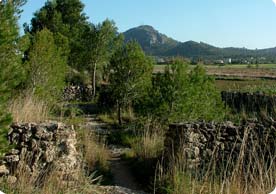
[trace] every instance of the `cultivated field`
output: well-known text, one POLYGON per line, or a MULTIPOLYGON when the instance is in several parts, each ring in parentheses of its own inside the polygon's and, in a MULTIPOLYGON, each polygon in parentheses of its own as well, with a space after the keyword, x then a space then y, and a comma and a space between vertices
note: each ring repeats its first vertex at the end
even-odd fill
MULTIPOLYGON (((205 66, 207 71, 207 75, 215 76, 216 80, 216 85, 219 90, 230 91, 228 90, 235 91, 269 91, 269 93, 275 93, 276 83, 276 64, 259 64, 259 66, 257 69, 254 64, 249 69, 248 65, 240 64, 235 65, 227 65, 223 66, 211 65, 205 66)), ((156 65, 154 68, 154 73, 160 72, 164 72, 165 65, 156 65)), ((194 66, 190 65, 189 68, 194 68, 194 66)))
POLYGON ((238 78, 255 78, 272 79, 276 79, 276 69, 264 68, 253 68, 229 67, 207 67, 207 74, 209 75, 213 75, 217 77, 223 77, 227 78, 231 77, 238 78))
MULTIPOLYGON (((276 64, 260 64, 258 68, 257 69, 255 65, 250 66, 246 65, 227 65, 223 66, 211 65, 207 65, 205 66, 208 74, 211 75, 226 77, 230 77, 251 78, 259 78, 276 79, 276 64)), ((165 65, 157 65, 153 68, 155 73, 164 71, 165 65)), ((192 68, 196 66, 191 65, 188 67, 192 68)))
POLYGON ((220 91, 243 91, 248 92, 261 91, 265 91, 274 94, 276 89, 276 82, 275 80, 255 79, 243 79, 237 80, 226 79, 222 80, 215 80, 215 83, 217 87, 220 91))
POLYGON ((223 66, 219 65, 207 65, 208 68, 259 68, 272 69, 276 69, 276 64, 257 64, 259 65, 253 64, 249 64, 251 65, 245 64, 228 64, 223 66))

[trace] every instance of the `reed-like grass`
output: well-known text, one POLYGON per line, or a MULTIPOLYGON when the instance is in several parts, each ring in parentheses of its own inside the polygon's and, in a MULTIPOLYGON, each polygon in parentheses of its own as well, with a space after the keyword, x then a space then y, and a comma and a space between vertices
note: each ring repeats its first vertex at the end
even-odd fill
POLYGON ((178 153, 172 154, 169 162, 165 165, 161 161, 157 166, 155 180, 155 193, 184 194, 268 194, 276 187, 276 150, 268 153, 266 147, 262 147, 256 143, 258 140, 253 141, 251 137, 252 134, 248 131, 246 131, 237 157, 235 157, 231 154, 227 156, 226 155, 227 161, 221 166, 222 161, 218 161, 215 149, 213 155, 207 162, 202 165, 204 167, 195 167, 191 168, 191 162, 183 155, 184 151, 180 149, 178 153))
POLYGON ((47 103, 43 101, 32 95, 23 95, 23 94, 11 100, 9 104, 8 110, 12 115, 14 123, 15 122, 42 122, 48 119, 50 109, 47 103))
POLYGON ((39 173, 39 178, 35 174, 31 174, 29 168, 24 164, 28 164, 30 159, 24 159, 27 161, 20 161, 16 168, 15 167, 14 176, 18 178, 15 183, 11 183, 9 177, 4 177, 0 178, 0 190, 8 194, 33 194, 31 193, 40 194, 68 194, 91 193, 99 193, 97 186, 103 179, 101 175, 102 171, 108 171, 109 167, 108 160, 109 155, 104 143, 100 140, 98 138, 95 134, 84 129, 77 129, 77 148, 79 152, 82 161, 81 166, 78 171, 74 172, 74 180, 70 181, 65 181, 62 175, 65 174, 59 170, 61 169, 55 169, 54 164, 50 167, 39 173))
POLYGON ((147 160, 145 159, 155 158, 159 156, 161 154, 164 147, 164 139, 165 139, 163 130, 153 130, 145 129, 142 133, 141 135, 138 135, 131 140, 130 142, 132 150, 133 151, 135 156, 142 159, 147 160))

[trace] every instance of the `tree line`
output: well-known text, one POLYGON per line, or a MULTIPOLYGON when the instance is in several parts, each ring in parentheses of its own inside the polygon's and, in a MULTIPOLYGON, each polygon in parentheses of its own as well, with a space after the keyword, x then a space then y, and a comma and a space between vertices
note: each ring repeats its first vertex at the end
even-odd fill
POLYGON ((98 94, 97 89, 103 81, 108 84, 109 97, 113 103, 109 108, 116 108, 119 124, 122 124, 122 112, 132 108, 137 116, 152 118, 164 122, 169 122, 187 119, 212 119, 222 117, 222 105, 219 94, 214 87, 213 80, 206 75, 203 67, 198 67, 191 71, 187 67, 185 60, 175 59, 172 64, 167 66, 164 74, 152 75, 154 60, 145 54, 139 44, 135 41, 125 42, 122 34, 118 30, 114 22, 110 20, 106 20, 98 24, 91 23, 84 12, 84 4, 79 0, 63 0, 47 1, 44 6, 35 12, 29 24, 24 24, 24 35, 20 36, 18 22, 22 7, 27 0, 1 0, 0 5, 0 113, 1 142, 5 140, 3 135, 7 133, 5 130, 12 120, 6 109, 10 97, 16 93, 24 91, 29 95, 34 95, 38 98, 48 102, 50 106, 54 106, 60 102, 62 92, 66 84, 78 82, 85 82, 81 79, 87 78, 93 86, 93 94, 95 98, 98 94))

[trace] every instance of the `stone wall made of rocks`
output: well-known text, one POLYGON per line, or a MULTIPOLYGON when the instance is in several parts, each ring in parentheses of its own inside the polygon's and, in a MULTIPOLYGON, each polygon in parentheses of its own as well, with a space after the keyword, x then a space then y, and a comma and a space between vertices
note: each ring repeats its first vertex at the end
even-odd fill
POLYGON ((246 93, 238 92, 230 92, 222 91, 221 94, 222 99, 225 103, 228 106, 238 113, 245 111, 247 113, 259 113, 263 111, 264 111, 270 115, 276 114, 276 96, 264 95, 266 94, 258 93, 252 93, 244 92, 246 93))
POLYGON ((63 99, 66 101, 74 101, 87 102, 92 100, 93 98, 93 89, 91 85, 79 85, 75 86, 69 86, 64 89, 63 95, 63 99))
POLYGON ((202 167, 210 162, 211 159, 215 161, 218 165, 224 161, 229 161, 229 159, 236 161, 240 155, 242 149, 245 160, 252 156, 251 154, 261 154, 268 157, 268 161, 270 156, 276 156, 276 121, 270 119, 263 122, 253 121, 246 121, 240 125, 235 125, 231 122, 220 123, 210 122, 209 123, 202 121, 203 122, 185 123, 171 124, 167 133, 165 142, 166 152, 166 158, 171 157, 173 152, 174 154, 179 153, 186 158, 190 167, 202 167))
POLYGON ((14 145, 14 148, 1 159, 0 164, 0 176, 8 176, 9 179, 15 181, 22 172, 33 180, 37 184, 41 184, 46 175, 54 170, 65 182, 74 181, 80 169, 80 158, 75 146, 77 142, 76 135, 73 127, 68 127, 61 123, 54 123, 45 123, 37 124, 33 123, 19 124, 12 124, 8 136, 10 143, 14 145))

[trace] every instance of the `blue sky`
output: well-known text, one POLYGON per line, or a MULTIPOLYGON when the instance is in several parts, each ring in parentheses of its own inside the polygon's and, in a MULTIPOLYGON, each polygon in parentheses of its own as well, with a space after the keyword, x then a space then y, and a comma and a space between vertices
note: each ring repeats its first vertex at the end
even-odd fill
MULTIPOLYGON (((188 40, 201 41, 220 47, 234 47, 261 48, 276 47, 276 6, 272 0, 82 0, 85 5, 85 12, 89 17, 91 22, 98 23, 107 18, 114 20, 121 33, 130 28, 142 25, 151 25, 159 31, 175 39, 183 42, 188 40)), ((23 7, 24 11, 20 20, 20 27, 25 22, 29 23, 34 12, 44 5, 45 0, 28 0, 28 3, 23 7)))

